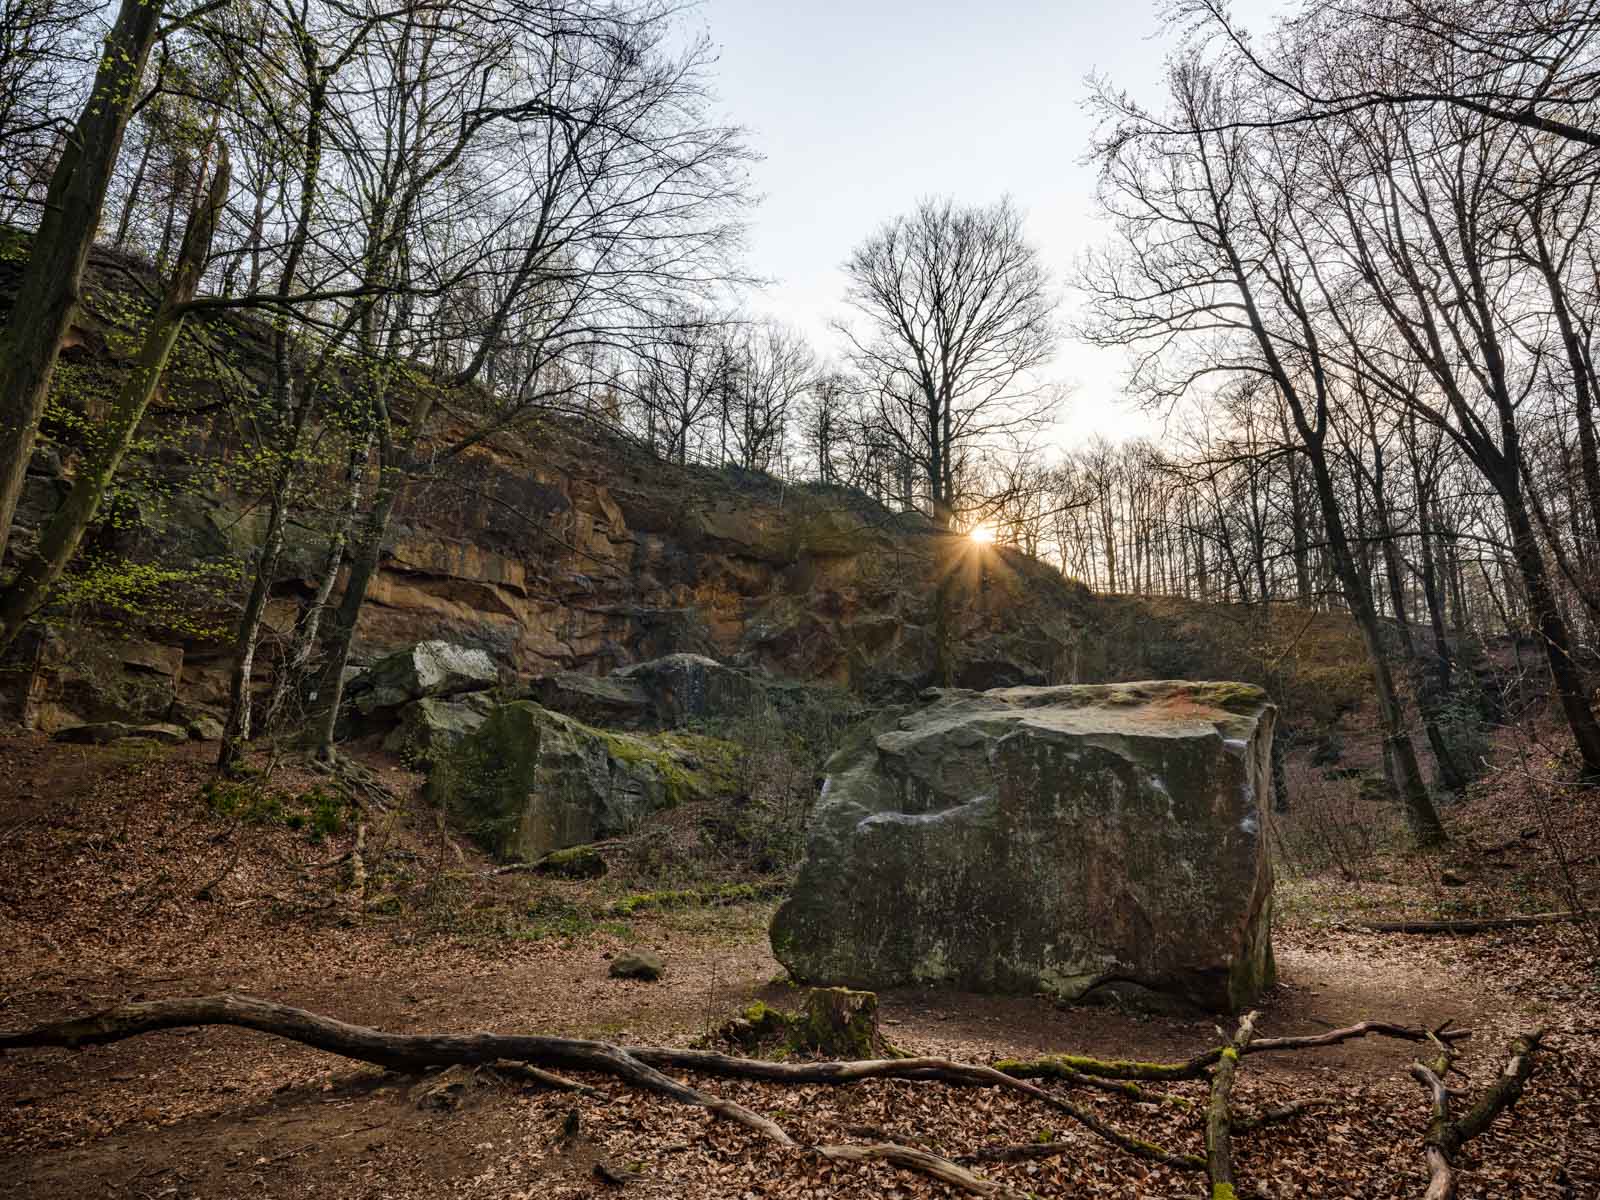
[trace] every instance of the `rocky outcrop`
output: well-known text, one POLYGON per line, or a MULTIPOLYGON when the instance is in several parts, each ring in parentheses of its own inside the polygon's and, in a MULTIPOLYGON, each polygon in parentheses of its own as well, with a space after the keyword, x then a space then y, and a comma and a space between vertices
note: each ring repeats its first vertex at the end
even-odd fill
POLYGON ((598 729, 525 700, 495 707, 483 724, 436 764, 428 782, 432 799, 451 808, 458 821, 494 852, 505 857, 531 861, 553 851, 631 832, 646 815, 692 800, 706 799, 736 791, 738 750, 730 743, 686 733, 643 735, 598 729))
POLYGON ((749 715, 765 706, 766 696, 762 684, 748 672, 726 666, 707 656, 685 653, 679 653, 623 668, 613 673, 612 678, 636 685, 649 700, 656 721, 662 728, 677 728, 702 720, 724 719, 749 715))
POLYGON ((1273 979, 1270 927, 1272 877, 1267 840, 1273 710, 1262 691, 1244 684, 1156 683, 938 692, 926 706, 886 718, 860 734, 831 760, 798 882, 771 925, 774 953, 800 982, 875 988, 920 983, 1078 999, 1111 986, 1224 1012, 1250 1004, 1273 979))
POLYGON ((455 645, 439 640, 422 641, 386 657, 350 682, 346 692, 353 707, 365 716, 383 709, 394 709, 423 698, 444 697, 486 690, 499 683, 498 671, 493 660, 483 650, 455 645))
POLYGON ((641 728, 653 723, 654 707, 649 696, 638 682, 613 675, 602 677, 571 671, 564 671, 534 679, 529 690, 529 697, 545 708, 571 716, 586 723, 618 728, 641 728))

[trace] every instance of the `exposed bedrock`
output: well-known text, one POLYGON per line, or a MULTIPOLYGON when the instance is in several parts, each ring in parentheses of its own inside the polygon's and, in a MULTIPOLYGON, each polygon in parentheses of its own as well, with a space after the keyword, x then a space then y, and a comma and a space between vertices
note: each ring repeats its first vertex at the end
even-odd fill
POLYGON ((1073 1001, 1110 989, 1155 1002, 1234 1012, 1253 1002, 1274 977, 1270 935, 1272 876, 1268 845, 1271 740, 1275 710, 1261 689, 1237 683, 1167 682, 930 692, 930 704, 892 714, 860 733, 832 758, 797 885, 772 922, 773 952, 799 982, 871 988, 930 983, 983 991, 1042 993, 1073 1001))

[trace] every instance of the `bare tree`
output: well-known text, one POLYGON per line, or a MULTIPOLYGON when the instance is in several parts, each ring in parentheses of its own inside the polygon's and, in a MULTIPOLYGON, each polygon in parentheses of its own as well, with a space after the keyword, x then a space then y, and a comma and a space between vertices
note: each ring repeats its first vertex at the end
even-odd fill
POLYGON ((1139 348, 1132 383, 1155 402, 1186 393, 1212 375, 1260 377, 1274 388, 1289 410, 1298 450, 1310 465, 1328 547, 1348 605, 1365 642, 1383 729, 1388 776, 1415 838, 1422 843, 1438 843, 1445 836, 1422 777, 1388 658, 1370 583, 1357 558, 1359 527, 1352 535, 1335 472, 1337 444, 1331 438, 1340 380, 1324 348, 1317 306, 1316 257, 1307 253, 1295 225, 1292 177, 1284 179, 1277 163, 1264 163, 1244 133, 1226 128, 1233 104, 1229 79, 1193 58, 1176 63, 1171 74, 1174 126, 1188 131, 1159 141, 1122 142, 1106 152, 1103 196, 1123 239, 1120 252, 1091 261, 1082 280, 1092 302, 1085 334, 1100 344, 1139 348))
POLYGON ((802 335, 771 320, 745 325, 735 334, 723 383, 722 419, 729 461, 747 469, 770 470, 779 465, 795 402, 810 389, 816 368, 816 355, 802 335))
POLYGON ((950 528, 958 514, 956 483, 963 455, 988 439, 1037 426, 1053 406, 1055 395, 1037 378, 1057 344, 1056 301, 1046 269, 1024 233, 1022 213, 1008 200, 984 207, 960 207, 948 200, 925 200, 910 214, 887 223, 858 247, 846 262, 847 301, 861 320, 841 327, 849 343, 851 363, 875 395, 885 431, 904 440, 904 452, 920 469, 929 514, 940 528, 950 528))

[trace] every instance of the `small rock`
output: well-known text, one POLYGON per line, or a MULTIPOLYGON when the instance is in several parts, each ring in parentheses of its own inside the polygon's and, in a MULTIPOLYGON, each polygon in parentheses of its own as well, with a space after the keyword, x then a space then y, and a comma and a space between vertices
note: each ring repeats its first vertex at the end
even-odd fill
POLYGON ((202 715, 194 718, 187 722, 186 728, 189 736, 195 740, 208 741, 221 741, 225 731, 223 723, 214 717, 202 715))
POLYGON ((607 874, 607 865, 599 850, 588 844, 550 852, 536 862, 533 868, 537 873, 572 879, 596 878, 607 874))
POLYGON ((664 972, 666 963, 661 956, 650 951, 628 951, 619 955, 612 961, 608 973, 612 978, 633 979, 645 981, 654 981, 659 979, 664 972))
POLYGON ((74 725, 60 729, 53 736, 53 740, 73 744, 105 744, 130 734, 133 727, 123 722, 107 721, 74 725))

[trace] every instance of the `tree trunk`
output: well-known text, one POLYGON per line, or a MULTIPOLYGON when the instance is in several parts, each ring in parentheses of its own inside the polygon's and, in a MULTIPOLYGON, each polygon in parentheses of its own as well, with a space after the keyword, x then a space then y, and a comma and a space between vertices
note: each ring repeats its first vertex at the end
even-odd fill
POLYGON ((149 405, 160 388, 165 368, 185 321, 187 303, 193 299, 206 264, 217 220, 226 202, 229 185, 228 159, 224 146, 206 198, 190 215, 178 260, 163 299, 154 314, 135 362, 108 413, 97 422, 92 449, 79 469, 65 501, 46 526, 37 547, 0 598, 0 653, 8 647, 27 620, 42 606, 93 519, 149 405))
POLYGON ((404 486, 404 472, 395 461, 396 447, 386 434, 380 433, 380 482, 363 533, 351 561, 349 574, 330 635, 326 657, 315 697, 319 717, 315 731, 316 755, 324 761, 331 762, 336 758, 335 744, 338 718, 352 641, 366 593, 381 561, 382 548, 392 514, 404 486))
POLYGON ((1420 846, 1440 845, 1446 837, 1423 781, 1389 665, 1376 612, 1366 582, 1349 548, 1333 482, 1319 444, 1308 448, 1331 557, 1345 589, 1347 605, 1360 630, 1372 670, 1380 719, 1385 734, 1384 751, 1391 779, 1411 832, 1420 846))
POLYGON ((89 98, 65 144, 51 180, 42 217, 14 301, 8 324, 0 335, 0 553, 3 557, 62 341, 76 314, 83 272, 101 217, 106 193, 127 124, 138 95, 138 85, 161 22, 164 0, 123 0, 105 45, 89 98))
POLYGON ((1543 641, 1554 688, 1578 750, 1585 779, 1600 780, 1600 727, 1590 702, 1582 673, 1573 657, 1569 632, 1551 589, 1548 572, 1526 505, 1514 473, 1511 479, 1496 478, 1512 539, 1513 554, 1527 594, 1530 613, 1543 641))
POLYGON ((369 431, 353 451, 347 476, 349 487, 345 512, 330 542, 323 572, 312 600, 297 629, 291 652, 275 672, 272 691, 264 718, 264 725, 272 728, 290 691, 299 689, 318 643, 322 616, 326 610, 343 563, 344 555, 360 504, 363 483, 371 450, 372 437, 369 431))

